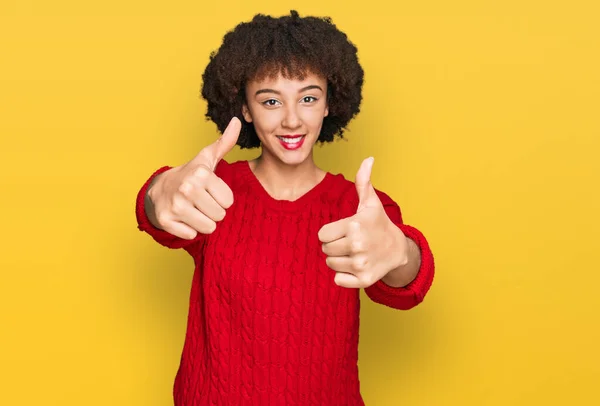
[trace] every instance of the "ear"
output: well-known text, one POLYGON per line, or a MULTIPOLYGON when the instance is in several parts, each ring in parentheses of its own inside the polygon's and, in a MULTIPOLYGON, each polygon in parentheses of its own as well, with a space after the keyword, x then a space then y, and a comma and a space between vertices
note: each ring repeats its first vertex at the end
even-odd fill
POLYGON ((327 103, 324 114, 324 117, 327 117, 329 113, 329 107, 327 103))
POLYGON ((252 122, 252 117, 248 108, 246 104, 244 103, 242 107, 242 113, 245 120, 245 121, 249 123, 252 122))

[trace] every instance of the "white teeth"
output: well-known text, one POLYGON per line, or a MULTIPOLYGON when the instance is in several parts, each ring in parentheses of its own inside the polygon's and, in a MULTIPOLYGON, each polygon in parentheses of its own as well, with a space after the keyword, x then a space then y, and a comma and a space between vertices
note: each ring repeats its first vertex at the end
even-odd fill
POLYGON ((288 144, 294 144, 299 142, 302 138, 303 137, 288 138, 278 137, 279 139, 288 144))

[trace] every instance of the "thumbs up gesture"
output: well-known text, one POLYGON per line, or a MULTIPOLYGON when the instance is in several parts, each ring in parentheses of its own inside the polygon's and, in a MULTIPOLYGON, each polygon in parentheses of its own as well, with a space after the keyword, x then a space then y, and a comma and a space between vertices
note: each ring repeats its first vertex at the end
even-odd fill
POLYGON ((374 158, 367 158, 362 163, 357 173, 355 183, 359 199, 356 215, 327 224, 321 228, 318 234, 319 240, 323 243, 322 250, 327 255, 326 264, 336 272, 334 280, 337 285, 350 288, 365 288, 372 285, 393 270, 408 262, 408 242, 401 230, 391 222, 370 180, 374 158))
POLYGON ((197 233, 210 234, 216 229, 216 223, 220 221, 225 217, 226 211, 233 203, 233 193, 227 184, 221 179, 215 175, 214 170, 221 159, 236 145, 241 128, 241 121, 234 117, 218 140, 204 148, 188 163, 171 169, 157 176, 155 181, 148 190, 146 211, 150 220, 155 226, 181 238, 192 239, 196 237, 197 233))

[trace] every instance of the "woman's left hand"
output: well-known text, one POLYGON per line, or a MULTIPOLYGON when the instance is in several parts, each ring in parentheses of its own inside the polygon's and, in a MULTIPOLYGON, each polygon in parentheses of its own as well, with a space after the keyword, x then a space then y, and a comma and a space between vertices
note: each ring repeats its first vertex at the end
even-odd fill
POLYGON ((349 288, 365 288, 372 285, 384 277, 391 271, 408 264, 408 239, 402 232, 388 217, 383 206, 372 185, 370 179, 373 162, 373 158, 366 158, 357 173, 355 183, 359 198, 359 204, 355 215, 323 226, 318 233, 319 240, 323 243, 322 250, 327 256, 326 262, 329 267, 337 272, 334 280, 337 285, 349 288))

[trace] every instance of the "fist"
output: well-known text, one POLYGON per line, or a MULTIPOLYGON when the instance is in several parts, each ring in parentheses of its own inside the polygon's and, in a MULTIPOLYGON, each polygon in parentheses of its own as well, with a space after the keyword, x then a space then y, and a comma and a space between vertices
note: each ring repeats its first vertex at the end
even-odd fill
POLYGON ((233 193, 227 184, 213 172, 221 159, 236 145, 241 128, 241 121, 234 117, 218 140, 204 148, 189 162, 181 166, 176 167, 158 175, 148 191, 147 196, 153 209, 147 210, 150 220, 155 226, 183 239, 194 239, 198 233, 209 234, 215 231, 216 223, 224 219, 227 210, 233 203, 233 193))
POLYGON ((322 243, 322 250, 327 255, 326 262, 329 267, 336 272, 334 280, 337 285, 349 288, 366 288, 383 278, 390 270, 406 263, 407 257, 406 239, 402 232, 390 220, 370 181, 373 159, 369 158, 364 160, 357 174, 355 183, 359 200, 357 211, 354 215, 323 226, 318 233, 319 239, 322 243))

